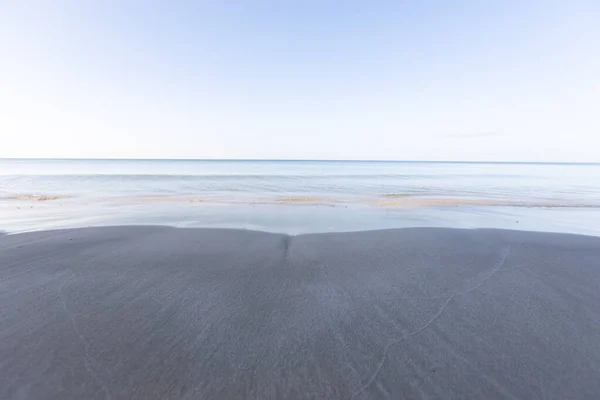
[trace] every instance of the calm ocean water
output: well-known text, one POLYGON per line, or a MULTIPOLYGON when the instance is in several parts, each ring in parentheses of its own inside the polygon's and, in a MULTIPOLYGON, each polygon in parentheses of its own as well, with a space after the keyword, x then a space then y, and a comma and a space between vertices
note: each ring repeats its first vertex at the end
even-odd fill
POLYGON ((488 227, 600 234, 600 164, 469 163, 316 161, 92 160, 0 160, 0 229, 9 232, 65 227, 125 224, 165 224, 178 226, 233 227, 292 233, 359 230, 415 226, 488 227))

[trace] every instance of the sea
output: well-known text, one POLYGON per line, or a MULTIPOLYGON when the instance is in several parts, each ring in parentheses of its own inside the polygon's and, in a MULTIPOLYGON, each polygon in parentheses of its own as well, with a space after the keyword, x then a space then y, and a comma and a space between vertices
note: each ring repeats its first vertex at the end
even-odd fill
POLYGON ((190 160, 7 159, 0 159, 0 230, 7 233, 77 227, 119 225, 166 225, 179 227, 239 228, 292 234, 351 231, 411 227, 496 228, 600 235, 600 164, 368 161, 190 160))

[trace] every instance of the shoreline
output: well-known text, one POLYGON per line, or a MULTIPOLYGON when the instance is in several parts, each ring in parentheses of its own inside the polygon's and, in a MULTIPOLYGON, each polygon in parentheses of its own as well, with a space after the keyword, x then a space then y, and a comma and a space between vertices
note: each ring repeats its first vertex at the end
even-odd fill
POLYGON ((393 232, 409 230, 436 230, 459 231, 494 231, 511 233, 560 235, 600 239, 600 234, 542 230, 515 229, 488 227, 467 227, 429 226, 415 226, 380 228, 372 228, 341 231, 323 231, 291 233, 267 229, 223 226, 194 226, 162 224, 134 224, 116 224, 100 225, 78 226, 61 226, 46 228, 34 228, 29 230, 15 231, 4 230, 0 229, 0 236, 11 236, 28 234, 70 231, 113 229, 170 229, 200 231, 220 231, 245 232, 259 234, 277 235, 287 237, 330 235, 343 235, 362 234, 393 232))
POLYGON ((3 312, 0 317, 0 398, 76 399, 81 398, 337 398, 341 399, 416 398, 593 398, 600 390, 600 296, 597 284, 600 280, 600 238, 586 235, 489 229, 413 228, 294 235, 228 228, 181 228, 153 225, 60 229, 0 235, 0 293, 3 312))

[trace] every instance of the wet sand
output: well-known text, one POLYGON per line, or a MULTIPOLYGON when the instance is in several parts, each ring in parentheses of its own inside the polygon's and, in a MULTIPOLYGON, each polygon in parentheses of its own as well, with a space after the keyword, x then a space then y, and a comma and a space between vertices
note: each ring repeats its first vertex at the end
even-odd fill
POLYGON ((0 399, 301 399, 432 399, 592 399, 600 397, 600 237, 494 230, 460 230, 432 228, 292 236, 236 230, 153 227, 114 227, 50 231, 0 236, 0 399))

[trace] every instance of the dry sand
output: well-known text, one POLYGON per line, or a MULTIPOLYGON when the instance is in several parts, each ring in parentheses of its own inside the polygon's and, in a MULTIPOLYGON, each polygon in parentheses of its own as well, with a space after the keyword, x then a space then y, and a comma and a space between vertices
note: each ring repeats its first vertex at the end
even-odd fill
POLYGON ((290 236, 249 231, 155 227, 118 227, 52 231, 0 236, 0 399, 369 399, 373 398, 484 399, 600 399, 600 238, 570 235, 493 230, 409 229, 355 233, 290 236))

